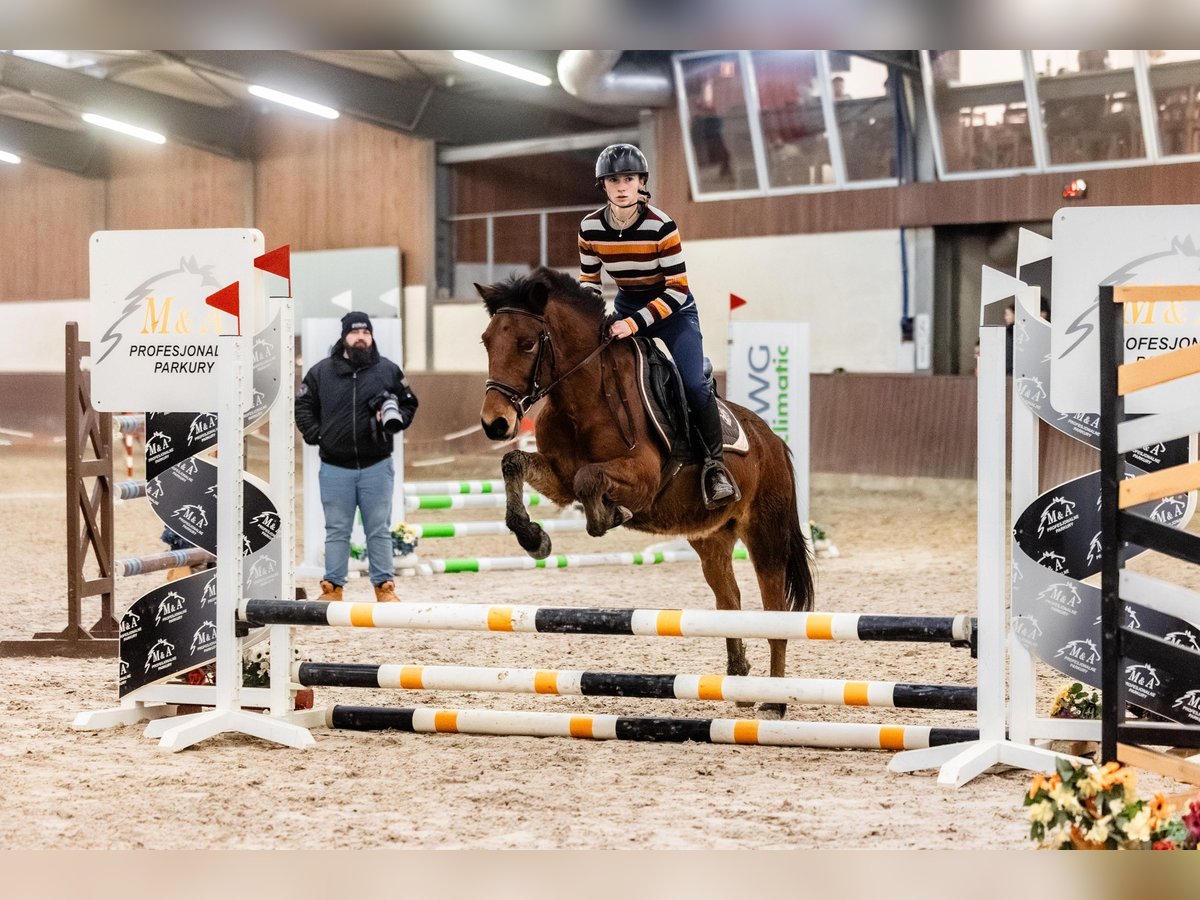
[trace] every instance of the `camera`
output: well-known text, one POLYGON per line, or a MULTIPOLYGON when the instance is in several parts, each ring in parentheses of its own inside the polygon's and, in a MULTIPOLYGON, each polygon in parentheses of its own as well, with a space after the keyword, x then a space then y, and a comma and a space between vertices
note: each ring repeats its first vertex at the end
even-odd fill
POLYGON ((382 392, 371 400, 370 405, 371 409, 382 414, 380 423, 383 430, 390 435, 394 435, 405 427, 404 420, 399 407, 398 397, 390 392, 382 392))

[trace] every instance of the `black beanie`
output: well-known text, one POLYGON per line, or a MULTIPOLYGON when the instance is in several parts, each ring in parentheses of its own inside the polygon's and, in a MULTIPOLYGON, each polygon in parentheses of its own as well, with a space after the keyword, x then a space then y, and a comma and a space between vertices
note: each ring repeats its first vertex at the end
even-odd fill
POLYGON ((366 313, 351 311, 341 318, 341 337, 344 339, 350 331, 359 328, 366 328, 373 336, 373 327, 369 317, 366 313))

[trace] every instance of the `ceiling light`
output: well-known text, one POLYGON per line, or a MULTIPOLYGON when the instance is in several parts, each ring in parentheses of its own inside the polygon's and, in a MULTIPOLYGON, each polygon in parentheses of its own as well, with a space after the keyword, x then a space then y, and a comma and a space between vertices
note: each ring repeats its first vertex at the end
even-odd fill
POLYGON ((328 119, 337 119, 340 115, 338 111, 332 108, 289 94, 259 85, 249 85, 248 90, 252 95, 278 103, 315 115, 328 119))
POLYGON ((17 164, 21 162, 20 156, 4 151, 0 151, 0 162, 3 162, 13 164, 17 164))
POLYGON ((106 128, 156 144, 165 144, 166 138, 158 133, 103 116, 91 113, 83 113, 82 119, 91 124, 106 128))
POLYGON ((75 51, 47 50, 11 50, 13 55, 68 70, 87 67, 96 64, 98 60, 95 56, 75 51))
POLYGON ((552 80, 543 74, 468 50, 455 50, 452 54, 456 59, 482 67, 541 86, 548 86, 552 84, 552 80))

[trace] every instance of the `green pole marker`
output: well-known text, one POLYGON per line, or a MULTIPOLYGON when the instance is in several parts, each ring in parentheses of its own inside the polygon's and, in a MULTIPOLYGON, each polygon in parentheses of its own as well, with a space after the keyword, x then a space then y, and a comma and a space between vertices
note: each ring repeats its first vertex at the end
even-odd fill
POLYGON ((446 538, 455 536, 455 526, 451 523, 430 523, 418 526, 422 537, 433 538, 446 538))

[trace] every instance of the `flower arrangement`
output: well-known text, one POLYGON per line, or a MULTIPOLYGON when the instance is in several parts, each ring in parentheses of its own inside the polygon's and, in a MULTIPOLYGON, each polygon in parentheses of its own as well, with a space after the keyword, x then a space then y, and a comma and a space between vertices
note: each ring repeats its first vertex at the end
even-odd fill
POLYGON ((1192 801, 1187 812, 1179 816, 1161 793, 1148 801, 1136 797, 1136 772, 1116 763, 1108 763, 1103 766, 1079 765, 1060 759, 1053 775, 1036 774, 1024 800, 1031 826, 1030 837, 1042 847, 1052 849, 1196 849, 1200 838, 1200 799, 1192 801))
MULTIPOLYGON (((268 687, 270 683, 270 662, 271 650, 269 641, 263 641, 249 647, 244 650, 242 659, 243 685, 247 687, 268 687)), ((297 648, 291 647, 292 662, 301 662, 306 661, 297 648)))
POLYGON ((1053 701, 1050 712, 1051 717, 1074 719, 1098 719, 1101 715, 1100 695, 1097 690, 1087 691, 1081 683, 1074 682, 1060 690, 1053 701))
POLYGON ((419 534, 416 528, 401 522, 393 526, 391 533, 394 556, 406 556, 414 552, 419 542, 419 534))
POLYGON ((840 556, 837 548, 829 538, 827 529, 811 519, 808 524, 812 542, 813 553, 818 557, 833 558, 840 556))

